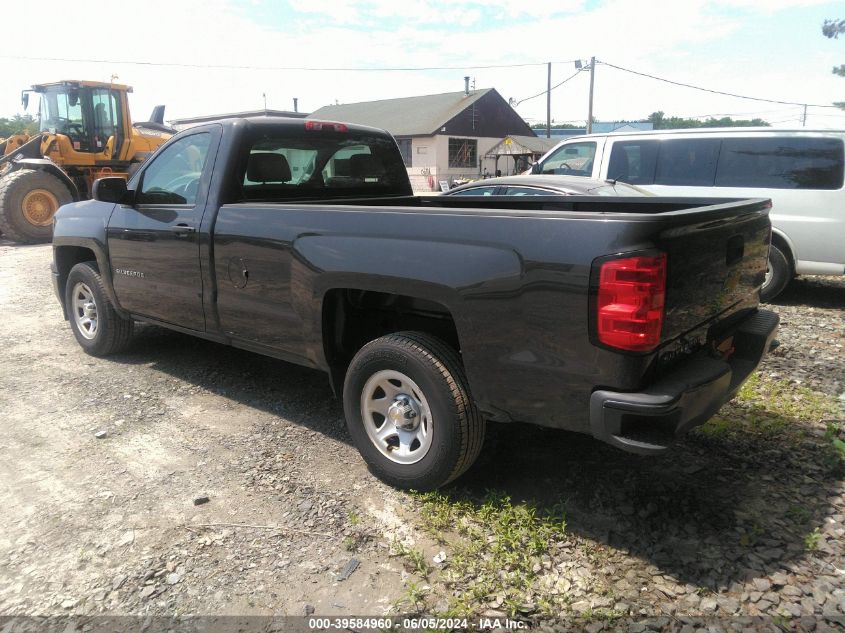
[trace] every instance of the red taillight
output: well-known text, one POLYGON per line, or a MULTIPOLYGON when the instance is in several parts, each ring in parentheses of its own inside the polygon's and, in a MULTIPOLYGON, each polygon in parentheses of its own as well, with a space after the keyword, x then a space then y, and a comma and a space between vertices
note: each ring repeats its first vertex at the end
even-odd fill
POLYGON ((348 132, 348 126, 344 123, 324 121, 314 120, 305 120, 305 129, 315 131, 331 131, 343 133, 348 132))
POLYGON ((656 256, 623 258, 607 261, 601 264, 598 287, 596 332, 599 341, 608 346, 629 351, 644 352, 654 349, 660 342, 665 302, 666 254, 656 256))

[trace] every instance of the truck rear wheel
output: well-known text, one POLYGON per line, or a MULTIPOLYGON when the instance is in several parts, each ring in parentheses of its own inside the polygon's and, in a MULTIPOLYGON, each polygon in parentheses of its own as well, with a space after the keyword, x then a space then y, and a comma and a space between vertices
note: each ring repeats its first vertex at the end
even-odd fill
POLYGON ((479 455, 484 440, 485 424, 471 399, 462 365, 456 352, 443 341, 427 334, 416 332, 402 332, 381 337, 365 345, 352 360, 346 375, 343 396, 347 426, 354 442, 373 474, 389 484, 403 489, 432 490, 449 483, 467 470, 479 455))
POLYGON ((85 352, 94 356, 104 356, 120 352, 128 346, 134 329, 134 322, 118 315, 107 295, 96 262, 83 262, 74 266, 69 273, 65 289, 65 303, 73 333, 79 344, 85 352))
POLYGON ((73 198, 67 187, 55 176, 45 171, 25 169, 21 169, 7 174, 0 179, 0 230, 7 238, 19 242, 28 243, 49 242, 52 237, 52 223, 53 217, 60 206, 72 202, 73 198))
POLYGON ((761 301, 768 302, 772 300, 784 290, 793 277, 792 265, 786 255, 776 246, 770 245, 766 275, 760 294, 761 301))

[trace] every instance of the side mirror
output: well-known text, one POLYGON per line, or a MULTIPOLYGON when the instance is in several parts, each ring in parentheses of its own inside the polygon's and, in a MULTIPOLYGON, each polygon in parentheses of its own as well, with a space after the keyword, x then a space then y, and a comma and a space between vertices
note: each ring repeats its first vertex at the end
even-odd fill
POLYGON ((22 92, 21 98, 21 102, 24 110, 28 109, 29 97, 29 93, 25 92, 22 92))
POLYGON ((542 172, 542 168, 539 162, 535 162, 531 167, 531 174, 541 174, 542 172))
POLYGON ((131 203, 131 193, 127 188, 127 182, 124 178, 116 177, 107 177, 95 180, 92 189, 92 198, 98 201, 113 203, 131 203))

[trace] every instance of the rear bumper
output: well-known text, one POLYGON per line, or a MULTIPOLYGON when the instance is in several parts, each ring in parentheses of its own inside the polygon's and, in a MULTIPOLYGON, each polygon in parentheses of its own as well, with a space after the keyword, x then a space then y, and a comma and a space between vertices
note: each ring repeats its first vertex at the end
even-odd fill
POLYGON ((687 361, 644 391, 634 393, 599 390, 592 393, 590 401, 590 425, 592 434, 599 439, 627 451, 642 454, 653 454, 665 451, 677 436, 705 422, 717 412, 722 405, 734 396, 742 384, 757 367, 773 341, 779 320, 777 313, 759 309, 755 314, 742 321, 734 332, 735 353, 726 361, 713 358, 702 352, 687 361))

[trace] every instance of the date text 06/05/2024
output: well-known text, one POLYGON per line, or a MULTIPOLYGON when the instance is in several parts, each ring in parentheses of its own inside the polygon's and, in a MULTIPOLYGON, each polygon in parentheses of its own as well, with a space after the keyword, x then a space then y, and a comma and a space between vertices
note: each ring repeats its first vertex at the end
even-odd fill
POLYGON ((308 618, 308 627, 313 630, 350 629, 369 629, 386 630, 395 628, 402 630, 422 630, 437 629, 452 630, 465 629, 482 630, 502 629, 515 630, 527 628, 527 623, 507 618, 494 618, 484 617, 473 620, 466 618, 404 618, 400 620, 395 620, 391 618, 354 618, 350 617, 332 618, 318 618, 308 618))

